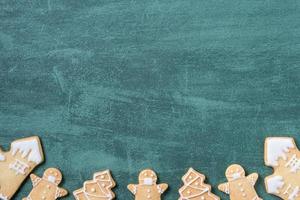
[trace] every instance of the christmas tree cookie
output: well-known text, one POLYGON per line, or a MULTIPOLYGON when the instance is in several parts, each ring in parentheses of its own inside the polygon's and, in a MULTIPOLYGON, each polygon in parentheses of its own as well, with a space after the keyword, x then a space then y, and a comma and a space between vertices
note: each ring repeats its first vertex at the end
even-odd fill
POLYGON ((300 200, 300 152, 297 147, 293 138, 285 137, 270 137, 265 139, 265 154, 264 159, 266 165, 274 169, 274 173, 271 175, 265 178, 265 184, 267 192, 271 194, 275 195, 285 200, 300 200))
POLYGON ((190 168, 186 174, 182 177, 182 180, 184 184, 179 190, 180 197, 179 200, 219 200, 221 199, 217 196, 211 193, 211 186, 204 183, 205 177, 204 175, 198 172, 192 168, 190 168))
POLYGON ((32 182, 33 188, 29 195, 25 198, 22 199, 25 200, 55 200, 60 197, 66 196, 68 193, 65 189, 61 188, 58 187, 58 186, 62 180, 62 175, 60 171, 58 169, 54 168, 48 168, 44 173, 42 178, 39 177, 33 174, 30 175, 31 180, 32 182))
POLYGON ((164 183, 162 184, 157 184, 157 179, 158 179, 156 174, 153 170, 149 169, 147 169, 140 172, 139 177, 139 184, 129 184, 127 187, 134 196, 135 194, 135 200, 159 200, 161 199, 161 195, 167 190, 168 186, 168 185, 164 183))
POLYGON ((230 195, 230 199, 233 200, 262 200, 257 194, 255 190, 254 186, 258 178, 258 174, 256 173, 251 174, 247 176, 245 176, 245 172, 241 165, 234 164, 230 166, 227 169, 225 174, 228 181, 227 183, 219 184, 218 189, 225 193, 230 195))
POLYGON ((105 170, 105 171, 98 172, 94 174, 93 179, 85 182, 83 188, 77 190, 73 192, 73 194, 76 200, 110 200, 114 199, 115 195, 112 191, 112 188, 116 186, 115 182, 112 177, 109 170, 105 170))
POLYGON ((5 152, 0 149, 0 199, 7 200, 11 199, 22 183, 35 167, 43 162, 44 159, 42 147, 40 141, 38 137, 34 136, 35 137, 30 137, 22 139, 17 140, 11 143, 10 151, 5 152))

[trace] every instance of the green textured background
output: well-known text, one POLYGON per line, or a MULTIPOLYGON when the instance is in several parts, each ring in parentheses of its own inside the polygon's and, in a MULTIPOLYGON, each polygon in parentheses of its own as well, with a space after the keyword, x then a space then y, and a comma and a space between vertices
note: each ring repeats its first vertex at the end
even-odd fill
MULTIPOLYGON (((59 167, 65 176, 63 186, 71 192, 82 186, 83 180, 91 179, 93 172, 109 168, 118 184, 115 190, 118 200, 134 199, 126 188, 127 183, 135 183, 140 170, 149 166, 157 171, 161 181, 169 183, 170 189, 162 199, 173 200, 178 198, 178 189, 182 184, 181 177, 190 166, 206 174, 209 183, 214 186, 214 191, 224 199, 229 198, 215 189, 218 183, 225 181, 224 172, 230 163, 241 163, 249 173, 258 172, 261 176, 257 188, 260 196, 266 199, 278 199, 265 193, 262 177, 271 173, 271 169, 265 167, 263 161, 263 141, 267 135, 292 135, 299 143, 300 116, 300 1, 267 1, 176 0, 170 1, 130 0, 51 0, 45 1, 25 0, 1 0, 0 6, 0 139, 2 147, 8 149, 11 141, 24 136, 39 135, 42 140, 47 161, 35 171, 39 175, 49 166, 59 167)), ((15 198, 19 199, 30 192, 31 185, 28 179, 15 198)), ((66 199, 73 199, 71 194, 66 199)))

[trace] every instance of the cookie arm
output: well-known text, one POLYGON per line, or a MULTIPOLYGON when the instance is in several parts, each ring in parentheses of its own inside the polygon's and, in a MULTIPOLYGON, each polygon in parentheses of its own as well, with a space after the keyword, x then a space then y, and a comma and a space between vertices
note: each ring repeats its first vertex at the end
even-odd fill
POLYGON ((248 179, 253 186, 256 184, 256 183, 258 179, 258 174, 257 173, 253 173, 247 176, 247 181, 248 179))
POLYGON ((30 174, 30 178, 33 186, 34 187, 38 184, 41 179, 41 178, 34 174, 30 174))
POLYGON ((163 194, 161 193, 163 193, 167 190, 168 186, 168 184, 162 183, 164 184, 160 184, 157 186, 159 193, 163 194))
POLYGON ((68 191, 62 188, 57 188, 57 199, 59 197, 63 197, 67 195, 68 193, 68 191))
POLYGON ((137 185, 133 184, 129 184, 127 187, 130 192, 135 195, 137 191, 137 185))
POLYGON ((218 186, 218 189, 223 192, 227 194, 231 194, 230 193, 229 183, 227 182, 228 183, 223 183, 218 186))

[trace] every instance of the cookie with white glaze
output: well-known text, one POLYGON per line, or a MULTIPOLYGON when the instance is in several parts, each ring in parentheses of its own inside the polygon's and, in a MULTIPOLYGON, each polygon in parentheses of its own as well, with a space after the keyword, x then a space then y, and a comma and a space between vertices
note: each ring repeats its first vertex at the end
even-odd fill
POLYGON ((207 184, 204 183, 205 177, 204 175, 198 172, 192 168, 190 168, 186 174, 182 177, 182 180, 184 184, 179 190, 180 197, 179 200, 220 200, 220 198, 211 192, 211 186, 207 184))
POLYGON ((73 194, 76 200, 111 200, 115 198, 115 194, 113 193, 112 188, 116 186, 116 184, 111 175, 109 170, 104 170, 106 171, 101 171, 94 174, 93 179, 94 180, 89 180, 84 182, 83 188, 81 188, 73 192, 73 194))
POLYGON ((127 187, 130 192, 135 196, 135 200, 159 200, 161 199, 161 195, 167 190, 168 186, 168 184, 164 183, 160 184, 156 184, 158 179, 156 174, 153 170, 149 169, 147 169, 140 172, 139 177, 139 183, 137 184, 129 184, 127 187))
POLYGON ((228 182, 220 184, 218 187, 219 190, 227 194, 229 194, 231 200, 262 200, 257 194, 257 193, 254 187, 256 183, 258 178, 258 174, 257 173, 253 173, 247 176, 245 175, 245 171, 242 166, 235 164, 233 164, 228 167, 225 173, 226 179, 227 177, 228 182))
POLYGON ((34 137, 30 137, 16 140, 11 143, 10 151, 4 152, 0 147, 0 200, 7 200, 11 199, 21 185, 22 183, 31 172, 34 168, 43 162, 44 158, 43 152, 40 140, 37 136, 32 136, 34 137))
POLYGON ((44 173, 42 177, 41 178, 35 175, 36 174, 31 174, 30 176, 32 183, 33 188, 27 197, 23 198, 23 200, 55 200, 59 198, 59 197, 63 197, 67 195, 69 193, 65 189, 58 187, 62 180, 62 176, 61 171, 55 168, 48 168, 44 173))
POLYGON ((265 151, 264 155, 265 165, 273 168, 274 170, 273 174, 265 178, 265 184, 267 192, 274 195, 279 197, 285 200, 300 200, 300 152, 297 147, 293 138, 287 137, 270 137, 265 139, 265 151))

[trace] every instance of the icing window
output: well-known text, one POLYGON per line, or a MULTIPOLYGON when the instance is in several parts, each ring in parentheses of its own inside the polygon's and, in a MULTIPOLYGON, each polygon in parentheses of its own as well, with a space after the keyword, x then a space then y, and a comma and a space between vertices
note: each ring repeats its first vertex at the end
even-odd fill
POLYGON ((25 170, 30 167, 25 163, 21 161, 16 159, 14 163, 9 165, 10 169, 11 169, 15 171, 17 175, 19 174, 23 174, 23 175, 25 174, 25 170))
POLYGON ((287 162, 285 166, 290 168, 291 172, 295 172, 300 169, 300 161, 296 156, 295 154, 294 154, 291 159, 287 162))

